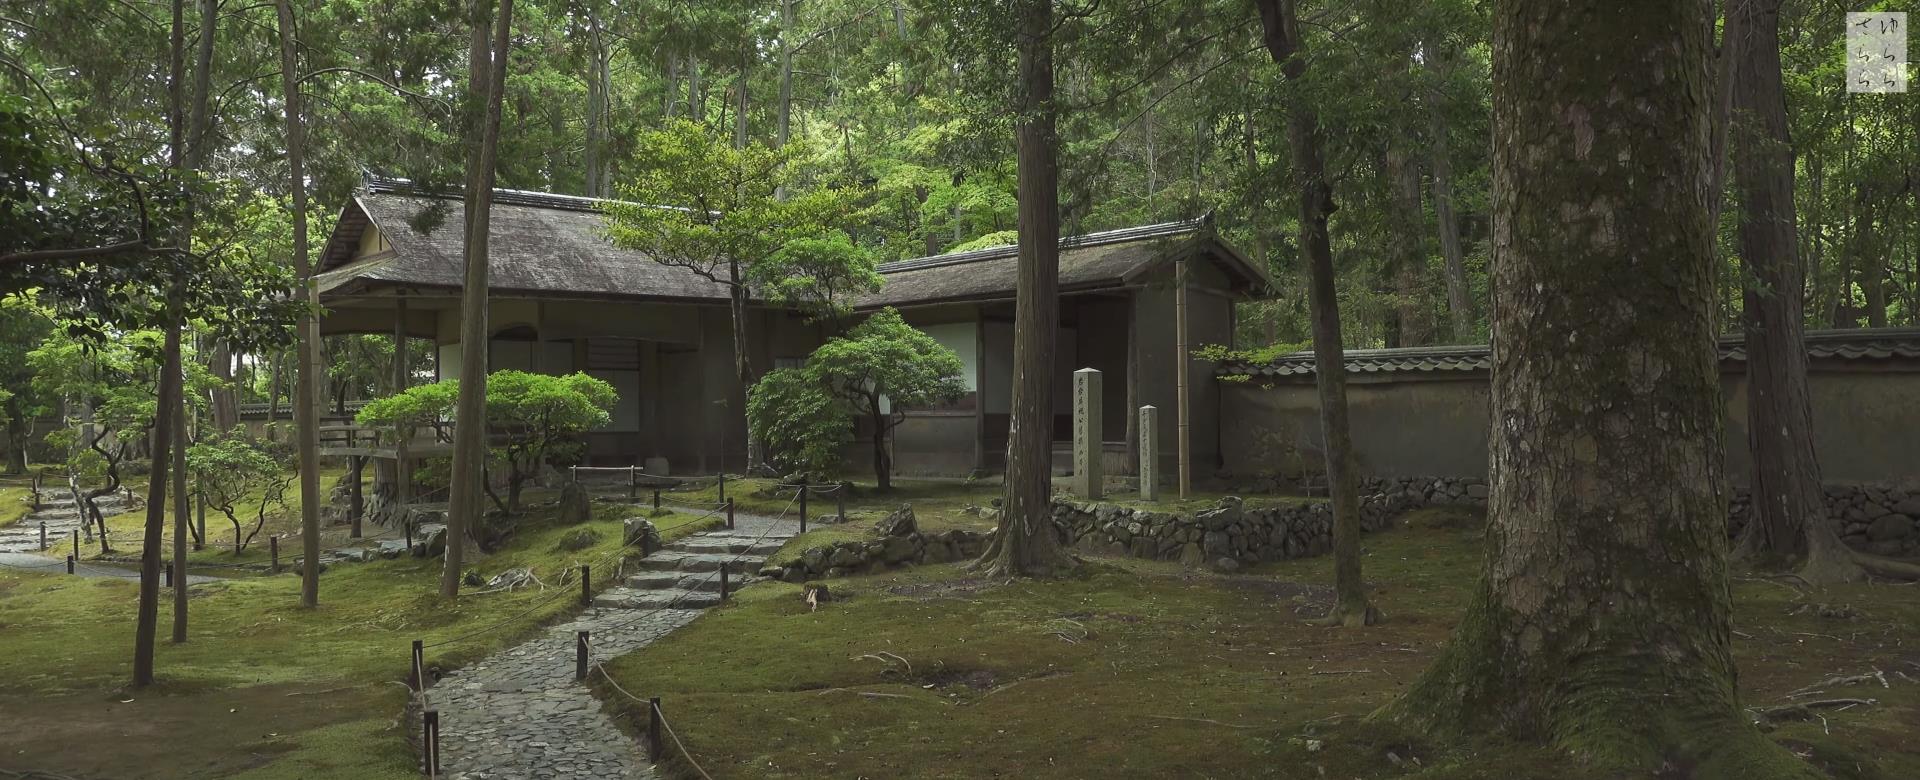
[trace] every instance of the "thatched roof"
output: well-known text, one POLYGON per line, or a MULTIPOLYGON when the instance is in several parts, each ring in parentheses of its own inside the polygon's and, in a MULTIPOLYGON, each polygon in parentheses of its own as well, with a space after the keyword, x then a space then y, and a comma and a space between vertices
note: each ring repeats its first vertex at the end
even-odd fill
MULTIPOLYGON (((643 252, 616 248, 607 240, 600 204, 594 199, 497 189, 490 223, 490 288, 498 294, 567 298, 616 298, 725 302, 727 289, 686 269, 658 264, 643 252)), ((320 289, 327 296, 353 295, 378 287, 456 290, 463 284, 460 198, 412 192, 406 182, 372 179, 343 211, 320 259, 320 289), (352 260, 368 225, 377 227, 392 249, 352 260), (426 234, 413 229, 418 215, 431 208, 441 209, 443 218, 426 234)), ((1260 293, 1268 281, 1246 258, 1214 237, 1208 220, 1200 219, 1090 234, 1061 240, 1060 287, 1062 293, 1127 286, 1158 264, 1179 257, 1202 257, 1220 265, 1236 292, 1260 293)), ((879 268, 886 282, 881 292, 855 302, 859 309, 1012 298, 1015 287, 1017 247, 1008 246, 887 263, 879 268)))
MULTIPOLYGON (((1062 239, 1059 260, 1059 288, 1062 293, 1130 285, 1158 265, 1178 257, 1197 257, 1211 260, 1225 272, 1236 292, 1259 294, 1269 286, 1266 277, 1244 257, 1214 236, 1207 218, 1086 234, 1062 239)), ((883 264, 879 269, 887 282, 879 292, 860 301, 858 307, 907 306, 941 302, 1005 298, 1012 296, 1016 286, 1018 246, 1006 246, 883 264)))
MULTIPOLYGON (((642 252, 615 248, 605 236, 603 216, 595 200, 499 189, 496 193, 490 219, 490 289, 496 293, 559 297, 634 298, 726 301, 726 288, 682 268, 661 265, 642 252)), ((320 261, 322 294, 344 294, 373 286, 458 289, 462 285, 463 243, 460 199, 409 193, 404 183, 372 179, 345 209, 320 261), (348 263, 367 224, 375 225, 393 249, 348 263), (417 232, 410 223, 425 210, 435 207, 444 209, 444 218, 427 233, 417 232)))

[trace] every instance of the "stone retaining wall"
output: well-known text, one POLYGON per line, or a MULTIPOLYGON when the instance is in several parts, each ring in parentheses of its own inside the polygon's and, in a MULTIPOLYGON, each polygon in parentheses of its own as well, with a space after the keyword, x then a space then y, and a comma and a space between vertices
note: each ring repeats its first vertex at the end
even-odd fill
MULTIPOLYGON (((1230 497, 1192 516, 1056 497, 1051 511, 1064 543, 1083 552, 1170 561, 1227 571, 1247 564, 1327 554, 1333 545, 1331 505, 1323 500, 1278 507, 1247 508, 1240 498, 1230 497)), ((874 539, 844 541, 812 548, 782 566, 765 566, 760 574, 792 582, 875 572, 907 565, 961 560, 979 556, 993 536, 959 529, 924 535, 915 528, 910 508, 904 508, 882 523, 874 539)), ((1829 512, 1848 545, 1882 555, 1920 555, 1920 493, 1873 486, 1830 486, 1826 492, 1829 512)), ((1361 486, 1362 529, 1370 533, 1387 527, 1402 513, 1423 507, 1457 505, 1484 508, 1488 494, 1488 483, 1478 478, 1402 478, 1364 480, 1361 486)), ((1738 533, 1751 509, 1745 489, 1737 491, 1730 507, 1730 533, 1738 533)))

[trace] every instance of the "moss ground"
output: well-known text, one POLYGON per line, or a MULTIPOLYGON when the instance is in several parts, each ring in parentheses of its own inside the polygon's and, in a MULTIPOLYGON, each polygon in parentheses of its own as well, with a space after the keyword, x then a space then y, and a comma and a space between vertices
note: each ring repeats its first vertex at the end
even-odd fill
MULTIPOLYGON (((1532 747, 1504 744, 1435 747, 1361 721, 1416 677, 1444 641, 1478 574, 1480 550, 1477 522, 1456 512, 1427 509, 1367 543, 1367 578, 1390 623, 1365 630, 1308 627, 1300 619, 1324 609, 1331 597, 1329 559, 1290 561, 1223 576, 1133 559, 1095 559, 1075 578, 1052 582, 980 581, 949 564, 831 582, 838 599, 810 612, 795 585, 763 583, 679 633, 610 665, 615 678, 636 694, 657 696, 691 754, 715 777, 829 778, 1166 777, 1601 779, 1573 762, 1532 747)), ((1811 593, 1763 579, 1734 582, 1741 689, 1749 705, 1768 705, 1833 675, 1885 670, 1891 687, 1833 689, 1825 696, 1871 698, 1879 702, 1777 727, 1770 735, 1841 777, 1888 780, 1920 777, 1920 750, 1909 739, 1920 725, 1920 605, 1911 586, 1852 586, 1811 593)))
MULTIPOLYGON (((530 513, 506 548, 471 565, 484 577, 511 567, 529 567, 551 586, 548 590, 469 594, 452 603, 437 597, 438 561, 406 559, 336 566, 323 575, 320 609, 299 609, 299 579, 292 575, 248 577, 194 588, 187 644, 169 644, 170 596, 163 593, 157 687, 128 691, 137 587, 132 582, 0 571, 0 723, 0 767, 54 769, 63 773, 120 778, 337 778, 341 780, 417 777, 396 717, 405 701, 404 679, 409 641, 447 642, 427 652, 430 667, 459 665, 519 640, 576 609, 576 587, 558 582, 565 570, 583 561, 603 560, 620 548, 620 518, 633 514, 624 507, 599 506, 592 522, 559 527, 543 512, 530 513), (578 552, 559 549, 561 538, 584 526, 600 538, 578 552)), ((715 523, 677 514, 655 519, 670 540, 715 523)), ((595 567, 596 580, 609 580, 611 566, 595 567)))
POLYGON ((20 521, 32 511, 30 487, 0 486, 0 527, 10 526, 20 521))

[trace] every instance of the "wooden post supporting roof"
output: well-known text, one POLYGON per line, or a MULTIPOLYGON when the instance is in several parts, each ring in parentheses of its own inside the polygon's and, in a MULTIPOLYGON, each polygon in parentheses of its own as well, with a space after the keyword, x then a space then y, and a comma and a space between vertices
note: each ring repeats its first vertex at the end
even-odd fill
MULTIPOLYGON (((392 368, 394 393, 398 393, 407 390, 410 383, 407 323, 408 307, 407 297, 402 294, 396 297, 396 311, 394 329, 394 339, 395 355, 392 368)), ((412 432, 409 428, 397 431, 394 501, 398 507, 403 507, 411 501, 412 476, 408 445, 412 432)))

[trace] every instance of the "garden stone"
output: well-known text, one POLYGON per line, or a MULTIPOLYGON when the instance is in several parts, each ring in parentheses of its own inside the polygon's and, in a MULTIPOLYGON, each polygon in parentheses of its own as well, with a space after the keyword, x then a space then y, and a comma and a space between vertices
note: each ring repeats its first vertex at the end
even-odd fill
POLYGON ((1902 514, 1889 514, 1876 519, 1868 529, 1867 535, 1870 540, 1877 542, 1894 541, 1905 539, 1914 534, 1915 526, 1914 520, 1910 517, 1902 514))
POLYGON ((560 490, 558 521, 563 524, 576 524, 585 522, 591 519, 592 512, 590 496, 584 487, 576 481, 568 481, 560 490))
POLYGON ((571 552, 576 552, 591 547, 599 541, 601 537, 599 533, 589 528, 582 528, 573 531, 563 536, 556 545, 559 550, 571 552))
POLYGON ((918 532, 916 517, 911 504, 903 504, 897 509, 891 513, 874 528, 879 535, 892 537, 905 537, 918 532))

